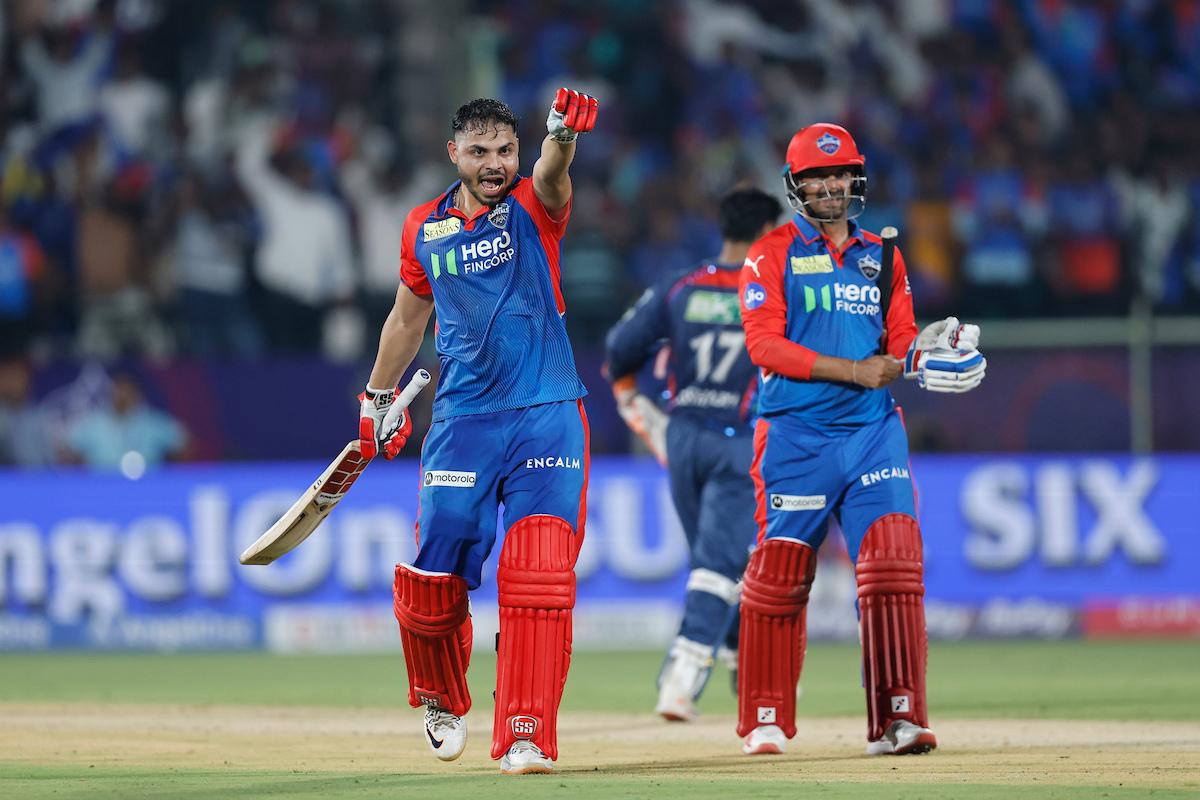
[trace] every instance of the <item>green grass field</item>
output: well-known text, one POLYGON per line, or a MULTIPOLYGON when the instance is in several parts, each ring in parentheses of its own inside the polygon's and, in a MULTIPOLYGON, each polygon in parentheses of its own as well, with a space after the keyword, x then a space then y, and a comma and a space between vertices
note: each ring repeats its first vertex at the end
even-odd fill
POLYGON ((736 705, 723 670, 716 673, 701 703, 702 724, 666 726, 651 715, 658 653, 577 653, 563 704, 561 771, 554 776, 500 777, 487 757, 494 659, 480 655, 472 665, 472 743, 462 761, 443 766, 427 755, 417 735, 420 717, 405 706, 403 660, 397 656, 13 654, 0 656, 0 793, 7 797, 446 797, 484 796, 534 798, 684 797, 971 798, 1200 797, 1200 643, 934 643, 929 680, 932 721, 943 742, 938 752, 924 757, 868 759, 861 755, 864 701, 858 683, 858 647, 817 643, 808 649, 799 708, 801 735, 783 758, 750 760, 740 755, 732 723, 736 705))

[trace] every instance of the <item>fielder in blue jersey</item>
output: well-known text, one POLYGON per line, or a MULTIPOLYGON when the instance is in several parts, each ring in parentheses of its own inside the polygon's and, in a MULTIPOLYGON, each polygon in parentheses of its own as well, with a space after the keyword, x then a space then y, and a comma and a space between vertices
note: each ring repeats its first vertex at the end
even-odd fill
POLYGON ((716 260, 668 277, 650 289, 607 335, 607 367, 622 416, 668 467, 673 500, 689 544, 691 565, 682 622, 659 675, 659 699, 655 712, 671 721, 690 721, 696 717, 695 703, 704 688, 715 656, 736 671, 738 585, 755 536, 754 489, 748 473, 753 456, 752 421, 757 372, 746 351, 738 300, 738 277, 749 245, 773 227, 783 210, 779 202, 758 189, 735 190, 721 200, 719 212, 723 246, 716 260), (664 346, 670 349, 669 425, 655 403, 637 391, 634 375, 664 346))
POLYGON ((529 177, 518 175, 517 119, 507 105, 495 100, 477 99, 457 109, 446 149, 460 176, 444 193, 411 211, 404 224, 400 256, 400 284, 393 309, 384 325, 375 364, 361 402, 360 447, 369 458, 378 450, 393 458, 411 432, 411 421, 394 402, 396 384, 418 352, 431 312, 437 313, 436 342, 441 369, 432 422, 423 446, 416 559, 395 569, 394 603, 408 672, 410 705, 425 706, 425 733, 435 757, 450 762, 463 753, 470 698, 466 678, 473 636, 467 592, 479 586, 482 566, 495 544, 497 513, 502 504, 506 533, 497 573, 500 622, 492 754, 506 774, 551 772, 557 755, 556 716, 569 664, 575 585, 574 566, 583 535, 588 464, 588 426, 581 399, 585 394, 566 333, 560 275, 560 243, 570 217, 572 189, 568 173, 579 134, 593 129, 599 107, 595 98, 562 88, 550 109, 540 155, 529 177))

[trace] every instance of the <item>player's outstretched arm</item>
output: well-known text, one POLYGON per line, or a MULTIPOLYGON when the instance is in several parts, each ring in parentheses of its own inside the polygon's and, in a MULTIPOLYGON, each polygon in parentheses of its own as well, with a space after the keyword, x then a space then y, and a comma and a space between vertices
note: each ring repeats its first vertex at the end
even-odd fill
POLYGON ((547 123, 548 136, 543 140, 540 157, 535 164, 532 175, 535 194, 549 213, 555 214, 566 207, 571 197, 572 189, 568 169, 574 157, 577 135, 593 129, 598 113, 598 99, 574 90, 560 88, 549 112, 547 123))
POLYGON ((386 454, 390 459, 402 448, 408 432, 401 429, 405 426, 411 431, 411 422, 406 414, 389 414, 396 396, 396 383, 418 353, 433 306, 432 296, 419 296, 402 283, 398 289, 394 305, 383 326, 376 358, 367 386, 361 396, 359 439, 363 457, 369 459, 375 456, 379 442, 383 442, 386 454))

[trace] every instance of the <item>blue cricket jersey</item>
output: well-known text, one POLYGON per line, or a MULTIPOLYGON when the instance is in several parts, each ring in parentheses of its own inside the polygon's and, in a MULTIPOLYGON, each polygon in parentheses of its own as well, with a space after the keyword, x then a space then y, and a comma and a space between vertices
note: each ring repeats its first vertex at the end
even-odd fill
POLYGON ((565 307, 561 291, 560 244, 569 216, 569 206, 553 218, 534 193, 532 179, 517 176, 503 200, 468 217, 453 205, 459 181, 437 198, 412 210, 405 221, 401 249, 401 279, 415 294, 433 297, 437 320, 436 341, 441 373, 433 408, 433 420, 527 407, 558 401, 575 400, 587 394, 576 369, 563 318, 565 307))
POLYGON ((609 373, 614 380, 638 371, 666 341, 670 348, 670 414, 685 417, 713 427, 731 427, 746 433, 758 374, 746 351, 738 300, 739 265, 704 263, 680 275, 674 275, 650 288, 608 334, 606 345, 609 373))

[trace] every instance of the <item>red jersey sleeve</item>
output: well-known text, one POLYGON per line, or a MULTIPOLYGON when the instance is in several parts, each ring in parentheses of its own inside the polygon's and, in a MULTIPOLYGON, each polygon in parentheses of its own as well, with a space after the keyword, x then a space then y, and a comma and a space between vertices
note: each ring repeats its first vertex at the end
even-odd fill
POLYGON ((892 282, 892 292, 885 325, 887 333, 887 352, 897 358, 903 360, 911 344, 918 334, 918 330, 915 321, 911 291, 904 259, 898 247, 894 255, 892 282))
POLYGON ((788 339, 786 335, 787 309, 785 290, 785 268, 788 245, 791 237, 786 234, 776 235, 785 227, 761 239, 750 248, 740 274, 739 287, 742 321, 746 336, 746 346, 752 362, 767 371, 802 380, 809 380, 818 353, 788 339))
POLYGON ((424 268, 415 256, 415 250, 416 238, 426 215, 425 211, 426 207, 422 206, 412 211, 407 217, 403 228, 400 252, 400 279, 416 295, 427 296, 433 293, 424 268))
POLYGON ((530 215, 535 222, 543 240, 549 238, 556 241, 561 239, 565 233, 573 202, 573 195, 564 208, 552 216, 534 192, 533 179, 522 177, 510 194, 530 215))

